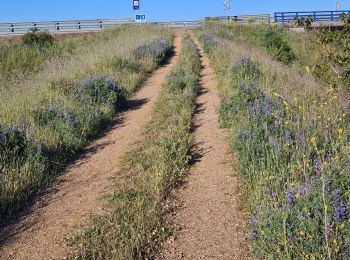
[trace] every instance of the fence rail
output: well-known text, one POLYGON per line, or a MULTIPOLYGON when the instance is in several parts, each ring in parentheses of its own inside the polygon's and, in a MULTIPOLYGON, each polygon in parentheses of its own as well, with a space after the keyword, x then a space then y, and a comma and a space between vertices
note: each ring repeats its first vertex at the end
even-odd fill
POLYGON ((126 24, 134 22, 132 19, 96 19, 94 20, 79 20, 61 21, 39 22, 33 22, 11 23, 0 23, 0 35, 21 35, 26 33, 31 29, 35 28, 39 30, 45 30, 51 33, 65 32, 63 33, 82 31, 94 31, 99 30, 120 24, 126 24))
MULTIPOLYGON (((13 35, 22 35, 26 33, 31 29, 36 28, 39 30, 45 30, 51 33, 62 33, 96 31, 116 25, 121 24, 131 24, 136 22, 132 19, 96 19, 92 20, 81 20, 59 21, 37 22, 8 23, 0 23, 0 36, 13 35)), ((241 23, 270 23, 271 19, 271 16, 267 14, 261 15, 233 16, 212 17, 208 17, 204 20, 215 19, 219 21, 235 21, 241 23)), ((199 20, 200 21, 186 21, 164 22, 154 22, 149 24, 156 24, 165 27, 200 27, 203 21, 199 20)))
POLYGON ((256 15, 250 15, 232 16, 228 16, 210 17, 206 17, 205 20, 208 21, 212 20, 221 21, 232 21, 245 24, 251 23, 256 24, 269 24, 271 21, 271 15, 269 14, 260 14, 256 15))
POLYGON ((297 19, 302 18, 311 18, 313 22, 336 22, 341 20, 341 18, 344 14, 346 15, 350 15, 350 10, 345 10, 341 11, 314 11, 292 12, 278 12, 274 13, 274 21, 277 23, 284 23, 295 22, 297 19))

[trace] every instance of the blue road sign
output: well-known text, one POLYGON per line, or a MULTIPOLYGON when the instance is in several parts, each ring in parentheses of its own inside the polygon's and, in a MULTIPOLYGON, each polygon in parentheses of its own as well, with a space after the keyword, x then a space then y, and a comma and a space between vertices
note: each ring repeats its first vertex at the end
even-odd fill
POLYGON ((133 9, 135 10, 139 10, 140 8, 140 0, 133 0, 133 9))
POLYGON ((144 14, 137 14, 135 17, 135 21, 138 22, 145 22, 146 20, 146 15, 144 14))

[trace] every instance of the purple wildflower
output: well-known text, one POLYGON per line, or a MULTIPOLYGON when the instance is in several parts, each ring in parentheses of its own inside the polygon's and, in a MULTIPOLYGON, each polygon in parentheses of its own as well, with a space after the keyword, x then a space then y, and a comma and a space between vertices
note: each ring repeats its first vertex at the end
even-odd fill
POLYGON ((317 159, 315 163, 315 170, 318 176, 320 176, 322 173, 322 161, 319 159, 317 159))
POLYGON ((256 238, 257 234, 257 231, 255 230, 253 230, 249 232, 248 237, 249 239, 253 239, 256 238))
POLYGON ((252 215, 248 217, 248 223, 251 225, 255 225, 253 224, 257 223, 258 220, 257 219, 254 215, 252 215))
POLYGON ((334 203, 335 207, 334 220, 339 222, 347 219, 347 215, 346 212, 347 206, 345 202, 341 199, 341 194, 339 189, 338 189, 333 192, 333 195, 334 203))
POLYGON ((294 203, 294 198, 293 193, 291 188, 287 188, 286 194, 287 200, 288 205, 293 205, 294 203))
POLYGON ((289 145, 292 145, 293 141, 292 142, 292 138, 289 131, 287 130, 286 129, 285 136, 287 140, 289 145))
POLYGON ((277 201, 278 197, 278 194, 275 192, 273 192, 272 195, 273 200, 276 201, 277 201))

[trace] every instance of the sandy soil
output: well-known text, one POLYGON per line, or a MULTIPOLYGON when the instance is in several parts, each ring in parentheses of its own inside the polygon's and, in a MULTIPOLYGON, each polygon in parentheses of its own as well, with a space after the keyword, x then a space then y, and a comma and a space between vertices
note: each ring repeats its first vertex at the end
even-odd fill
POLYGON ((48 193, 37 200, 33 208, 14 224, 8 226, 0 232, 0 259, 65 259, 70 251, 65 239, 78 232, 87 221, 91 213, 101 214, 107 210, 103 196, 110 191, 110 187, 114 181, 114 173, 118 171, 120 160, 126 150, 136 141, 142 137, 142 128, 151 116, 152 107, 159 96, 164 79, 176 62, 181 46, 181 31, 176 31, 177 35, 175 39, 175 54, 168 64, 157 70, 130 102, 129 108, 115 118, 115 124, 104 136, 87 147, 83 157, 77 161, 62 174, 51 188, 48 193))
MULTIPOLYGON (((218 84, 214 79, 213 71, 210 66, 208 58, 204 56, 204 52, 200 48, 202 66, 201 77, 201 93, 197 100, 198 112, 195 121, 196 126, 195 137, 196 152, 199 154, 199 158, 192 168, 186 184, 175 194, 181 205, 173 217, 173 222, 176 232, 164 245, 163 250, 157 258, 162 259, 248 259, 248 248, 246 238, 246 228, 242 213, 239 208, 239 180, 237 176, 232 176, 233 170, 231 166, 233 159, 228 151, 227 132, 219 127, 217 109, 219 105, 218 84)), ((195 38, 197 45, 199 41, 195 38)))

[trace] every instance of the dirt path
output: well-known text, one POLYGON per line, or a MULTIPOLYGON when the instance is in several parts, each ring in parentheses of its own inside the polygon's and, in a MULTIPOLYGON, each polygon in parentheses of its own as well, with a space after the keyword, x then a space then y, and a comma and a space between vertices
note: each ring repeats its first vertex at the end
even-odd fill
POLYGON ((168 64, 157 70, 130 102, 129 110, 120 114, 116 119, 117 123, 105 136, 96 141, 87 149, 84 157, 76 162, 60 177, 47 195, 37 201, 33 209, 17 223, 6 228, 0 235, 0 259, 64 259, 68 254, 70 249, 66 244, 65 238, 78 232, 82 224, 86 223, 90 213, 104 213, 105 204, 102 198, 108 191, 107 187, 111 185, 114 174, 118 168, 119 160, 130 145, 142 137, 142 126, 150 119, 152 107, 160 93, 162 84, 166 76, 175 64, 181 47, 181 30, 175 38, 175 54, 168 64))
MULTIPOLYGON (((210 67, 209 61, 200 48, 202 66, 201 81, 202 92, 196 101, 199 107, 195 122, 197 128, 195 134, 195 142, 201 157, 193 167, 188 178, 188 182, 176 195, 182 205, 174 217, 174 226, 180 230, 169 240, 159 258, 166 259, 247 259, 248 248, 246 241, 246 235, 245 222, 242 217, 242 213, 239 209, 238 178, 231 175, 233 170, 230 164, 232 159, 228 150, 227 132, 219 127, 217 109, 219 105, 218 84, 213 78, 213 71, 210 67)), ((198 46, 198 40, 194 38, 198 46)))

